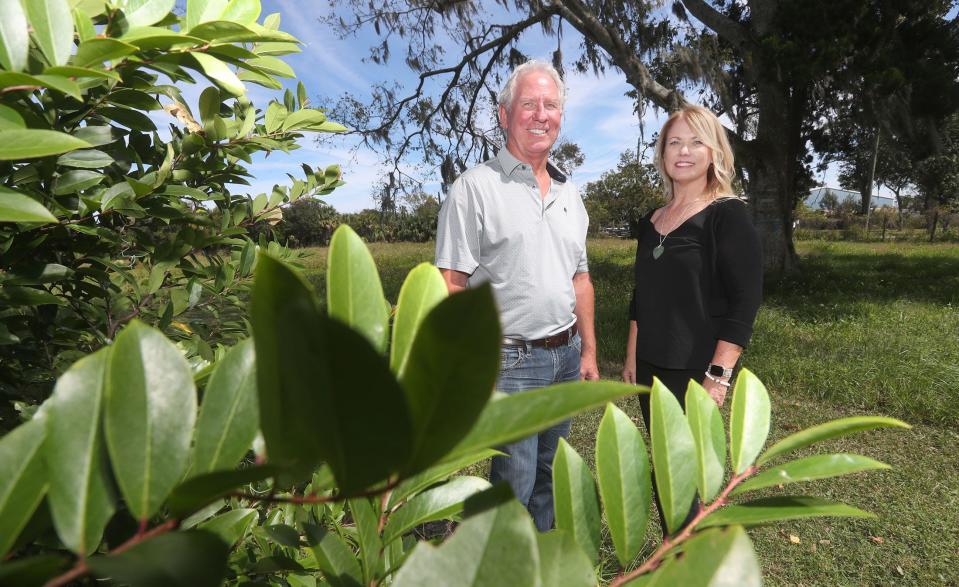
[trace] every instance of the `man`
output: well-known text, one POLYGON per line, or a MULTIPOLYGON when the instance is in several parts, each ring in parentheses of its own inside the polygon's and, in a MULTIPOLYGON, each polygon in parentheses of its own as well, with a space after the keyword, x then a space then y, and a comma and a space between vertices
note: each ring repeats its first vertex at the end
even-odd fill
MULTIPOLYGON (((546 159, 559 133, 566 88, 556 70, 546 62, 530 61, 515 69, 499 96, 499 120, 508 140, 496 157, 463 173, 453 185, 439 215, 436 260, 451 294, 481 283, 490 283, 497 301, 504 336, 497 389, 511 394, 565 381, 598 379, 593 321, 594 293, 588 272, 585 239, 589 220, 577 189, 567 177, 546 159)), ((504 448, 509 457, 494 457, 489 480, 509 482, 517 498, 527 507, 541 532, 553 527, 552 462, 559 439, 567 436, 571 425, 568 421, 504 448)))

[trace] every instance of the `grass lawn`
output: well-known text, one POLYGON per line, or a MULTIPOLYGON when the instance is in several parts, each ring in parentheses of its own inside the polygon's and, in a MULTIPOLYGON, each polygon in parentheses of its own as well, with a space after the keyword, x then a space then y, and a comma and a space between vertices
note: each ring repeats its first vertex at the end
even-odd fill
MULTIPOLYGON (((802 273, 767 289, 753 340, 742 361, 766 383, 773 400, 772 440, 829 419, 853 415, 882 414, 901 418, 915 425, 911 431, 882 430, 826 443, 799 456, 820 452, 854 452, 884 461, 894 469, 793 486, 787 490, 841 501, 878 514, 875 520, 824 519, 785 523, 750 531, 763 564, 767 585, 959 585, 959 290, 959 245, 804 241, 797 243, 803 262, 802 273)), ((590 264, 597 295, 596 320, 601 371, 605 378, 617 379, 623 360, 634 251, 633 241, 604 239, 589 241, 590 264)), ((370 248, 378 264, 388 300, 395 301, 406 273, 418 263, 432 259, 432 244, 374 244, 370 248)), ((601 410, 576 418, 570 442, 590 462, 601 410)), ((310 279, 323 291, 326 249, 317 249, 305 262, 310 279)), ((638 401, 625 399, 620 406, 639 421, 638 401)), ((608 577, 616 571, 611 551, 607 552, 608 577)), ((648 536, 659 535, 652 523, 648 536)))

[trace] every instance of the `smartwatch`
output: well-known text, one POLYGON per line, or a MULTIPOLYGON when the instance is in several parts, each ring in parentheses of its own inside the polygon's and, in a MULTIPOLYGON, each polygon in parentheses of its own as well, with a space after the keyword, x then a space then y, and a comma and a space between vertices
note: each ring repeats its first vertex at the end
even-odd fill
POLYGON ((733 368, 727 368, 719 364, 711 363, 706 370, 708 374, 714 377, 727 378, 731 378, 733 372, 733 368))

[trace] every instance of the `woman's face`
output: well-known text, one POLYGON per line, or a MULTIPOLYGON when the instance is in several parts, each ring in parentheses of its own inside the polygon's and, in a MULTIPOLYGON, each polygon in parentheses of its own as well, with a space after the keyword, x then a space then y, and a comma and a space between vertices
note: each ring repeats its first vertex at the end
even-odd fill
POLYGON ((700 137, 696 135, 683 118, 678 118, 671 125, 668 131, 664 145, 663 159, 666 172, 675 183, 691 183, 701 181, 705 183, 708 169, 712 161, 711 150, 700 137))

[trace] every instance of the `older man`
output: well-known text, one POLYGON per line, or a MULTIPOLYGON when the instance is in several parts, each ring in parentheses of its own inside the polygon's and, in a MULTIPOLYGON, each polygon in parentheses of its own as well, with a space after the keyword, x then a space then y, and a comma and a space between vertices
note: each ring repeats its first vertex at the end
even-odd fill
MULTIPOLYGON (((575 379, 598 379, 593 321, 594 294, 588 271, 585 240, 589 220, 577 189, 566 175, 548 161, 548 155, 559 134, 566 89, 557 71, 546 62, 530 61, 515 69, 499 96, 499 121, 508 141, 496 157, 463 173, 452 186, 440 212, 435 259, 451 293, 482 283, 490 283, 498 304, 504 336, 497 389, 511 394, 575 379)), ((517 498, 527 507, 541 532, 553 527, 552 462, 559 439, 569 434, 569 420, 542 432, 503 448, 510 456, 493 458, 490 481, 509 481, 517 498)))

